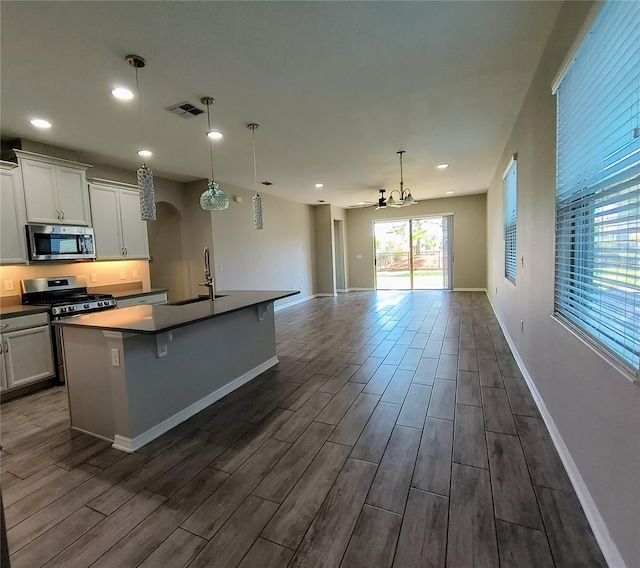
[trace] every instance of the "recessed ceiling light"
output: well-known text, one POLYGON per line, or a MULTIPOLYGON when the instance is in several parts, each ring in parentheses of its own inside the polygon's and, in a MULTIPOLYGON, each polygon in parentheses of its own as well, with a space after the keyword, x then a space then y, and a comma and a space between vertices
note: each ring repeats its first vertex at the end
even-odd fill
POLYGON ((454 194, 454 191, 452 190, 448 190, 450 191, 446 191, 446 194, 454 194))
POLYGON ((40 128, 49 128, 51 127, 51 123, 43 119, 36 118, 29 121, 34 126, 40 128))
POLYGON ((320 189, 324 187, 324 184, 322 183, 316 183, 314 186, 315 188, 320 189))
POLYGON ((442 169, 440 170, 446 169, 450 166, 448 165, 450 164, 444 163, 437 165, 437 169, 442 169))
POLYGON ((223 138, 223 134, 220 131, 212 130, 207 133, 207 136, 213 139, 217 140, 223 138))
POLYGON ((133 98, 134 97, 133 92, 128 89, 118 87, 120 88, 114 88, 111 92, 114 97, 121 100, 129 100, 133 98))
POLYGON ((363 201, 359 201, 358 204, 360 205, 364 205, 368 202, 363 201))
POLYGON ((142 149, 138 151, 138 155, 141 157, 150 157, 152 154, 153 153, 149 150, 145 149, 142 149))

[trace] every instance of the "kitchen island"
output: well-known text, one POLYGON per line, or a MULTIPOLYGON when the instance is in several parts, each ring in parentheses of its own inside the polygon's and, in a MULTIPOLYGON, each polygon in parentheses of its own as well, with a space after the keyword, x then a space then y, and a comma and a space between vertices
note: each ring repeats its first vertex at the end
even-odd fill
POLYGON ((54 324, 62 327, 63 345, 72 428, 113 442, 113 448, 133 452, 254 378, 277 363, 275 336, 274 302, 297 293, 284 291, 222 291, 215 300, 199 299, 179 305, 166 304, 137 306, 61 319, 54 324))

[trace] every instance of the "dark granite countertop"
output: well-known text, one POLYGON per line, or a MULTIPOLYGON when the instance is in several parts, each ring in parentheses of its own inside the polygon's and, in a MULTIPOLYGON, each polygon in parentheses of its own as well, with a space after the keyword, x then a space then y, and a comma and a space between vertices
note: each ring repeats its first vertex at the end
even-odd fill
POLYGON ((163 289, 151 288, 153 289, 146 290, 136 289, 113 292, 110 292, 116 300, 144 296, 161 293, 165 293, 169 291, 168 289, 163 289))
POLYGON ((15 305, 0 307, 0 318, 7 318, 21 316, 36 313, 48 312, 49 308, 46 306, 34 306, 17 304, 15 305))
POLYGON ((220 291, 217 293, 224 296, 212 301, 207 300, 179 306, 166 304, 146 305, 97 312, 90 314, 70 317, 54 322, 55 325, 78 327, 143 334, 156 334, 168 331, 227 314, 260 304, 270 302, 298 294, 298 291, 220 291))

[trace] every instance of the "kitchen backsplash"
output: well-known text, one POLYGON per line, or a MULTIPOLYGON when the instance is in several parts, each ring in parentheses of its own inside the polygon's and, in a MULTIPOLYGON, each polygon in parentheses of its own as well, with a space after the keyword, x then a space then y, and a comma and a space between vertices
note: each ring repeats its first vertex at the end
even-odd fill
POLYGON ((82 275, 86 277, 88 287, 92 287, 137 282, 141 282, 143 289, 150 289, 149 263, 145 260, 125 261, 93 262, 34 265, 25 266, 21 265, 10 265, 0 266, 0 297, 21 295, 21 280, 45 277, 72 276, 82 275))

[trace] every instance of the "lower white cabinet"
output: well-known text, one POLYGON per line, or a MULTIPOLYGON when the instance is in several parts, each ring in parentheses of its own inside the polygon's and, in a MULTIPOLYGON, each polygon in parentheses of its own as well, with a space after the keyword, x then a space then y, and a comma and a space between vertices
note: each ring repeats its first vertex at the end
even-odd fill
POLYGON ((3 377, 2 383, 3 388, 10 389, 21 387, 34 382, 54 376, 54 367, 50 328, 49 324, 41 326, 3 333, 0 337, 0 349, 2 353, 3 364, 1 370, 3 377))
POLYGON ((122 308, 140 305, 157 304, 167 303, 167 296, 166 292, 159 292, 161 293, 156 293, 137 296, 120 299, 116 300, 117 306, 118 308, 122 308))
POLYGON ((147 227, 146 222, 140 219, 139 193, 135 186, 103 180, 93 179, 89 185, 89 190, 97 260, 115 260, 149 259, 147 227))

